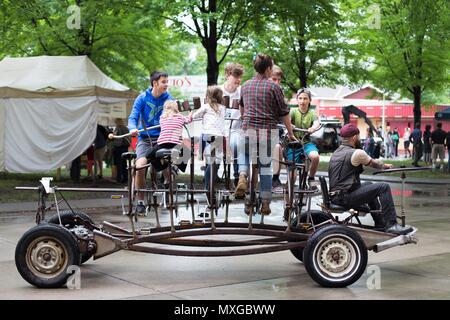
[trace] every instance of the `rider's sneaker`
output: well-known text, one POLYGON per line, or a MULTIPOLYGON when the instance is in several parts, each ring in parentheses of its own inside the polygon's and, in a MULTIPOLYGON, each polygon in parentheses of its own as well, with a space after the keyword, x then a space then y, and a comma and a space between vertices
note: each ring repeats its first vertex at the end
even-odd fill
POLYGON ((245 203, 244 207, 244 211, 246 215, 250 215, 250 213, 252 209, 252 207, 250 203, 245 203))
POLYGON ((274 189, 280 187, 282 186, 280 185, 282 185, 280 180, 278 179, 280 178, 275 178, 277 179, 272 179, 272 188, 274 189))
POLYGON ((318 190, 318 182, 316 181, 314 177, 308 177, 308 183, 309 189, 314 191, 318 190))
POLYGON ((270 203, 269 201, 262 201, 261 207, 260 211, 261 215, 267 215, 271 214, 270 203))
POLYGON ((206 206, 205 212, 201 212, 198 216, 202 218, 204 217, 205 218, 209 218, 211 214, 211 208, 207 207, 206 206))
POLYGON ((145 215, 146 211, 146 206, 144 204, 140 203, 138 203, 136 207, 136 214, 141 215, 145 215))
POLYGON ((412 231, 413 231, 413 228, 411 226, 407 225, 404 226, 406 227, 402 227, 400 224, 396 223, 389 227, 386 227, 385 232, 397 234, 402 235, 406 234, 412 231))
POLYGON ((238 184, 236 188, 235 193, 234 195, 236 199, 241 199, 245 198, 245 194, 246 194, 248 188, 247 181, 247 177, 244 175, 240 175, 238 184))

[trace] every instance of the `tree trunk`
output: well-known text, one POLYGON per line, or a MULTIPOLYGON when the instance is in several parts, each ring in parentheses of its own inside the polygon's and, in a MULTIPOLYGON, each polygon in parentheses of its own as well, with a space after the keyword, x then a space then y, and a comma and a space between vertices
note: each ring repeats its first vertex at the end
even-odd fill
POLYGON ((217 62, 216 52, 212 53, 208 53, 207 76, 207 82, 208 86, 217 84, 219 72, 219 66, 217 62))
POLYGON ((307 87, 307 83, 306 64, 306 45, 304 41, 302 39, 301 43, 300 52, 300 67, 299 74, 300 86, 301 88, 305 88, 307 87))
POLYGON ((414 105, 413 111, 414 113, 414 124, 421 123, 421 87, 419 86, 415 86, 414 88, 413 86, 414 105))
MULTIPOLYGON (((207 76, 208 86, 217 84, 218 77, 219 73, 219 65, 217 59, 217 41, 218 43, 217 34, 217 21, 212 18, 209 21, 209 34, 207 44, 208 48, 207 49, 207 76)), ((209 0, 209 9, 210 13, 217 13, 217 5, 216 0, 209 0)))
POLYGON ((306 88, 307 86, 307 80, 306 55, 306 44, 305 37, 306 33, 305 30, 306 20, 306 16, 303 16, 301 21, 302 21, 300 26, 299 29, 300 30, 298 42, 299 44, 299 73, 300 87, 302 88, 306 88))

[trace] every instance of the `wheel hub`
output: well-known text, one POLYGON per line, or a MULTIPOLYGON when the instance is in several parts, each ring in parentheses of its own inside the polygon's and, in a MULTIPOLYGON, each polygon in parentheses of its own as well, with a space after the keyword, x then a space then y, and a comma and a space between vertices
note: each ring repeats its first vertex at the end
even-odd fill
POLYGON ((349 265, 352 259, 350 250, 346 244, 338 241, 334 241, 328 243, 323 246, 320 255, 320 260, 323 267, 328 271, 334 273, 339 273, 345 270, 349 265))
POLYGON ((32 247, 29 255, 29 259, 34 269, 41 273, 48 274, 53 274, 59 271, 64 265, 66 261, 66 255, 64 250, 58 242, 51 240, 47 239, 36 242, 32 247))

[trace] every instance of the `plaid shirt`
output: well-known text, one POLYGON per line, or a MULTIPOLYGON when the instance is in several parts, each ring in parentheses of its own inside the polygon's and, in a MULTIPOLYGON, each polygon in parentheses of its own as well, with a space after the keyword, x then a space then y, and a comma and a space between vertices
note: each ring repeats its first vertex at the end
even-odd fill
POLYGON ((245 83, 241 89, 241 98, 240 102, 244 109, 243 119, 241 128, 244 132, 248 129, 254 129, 258 130, 263 129, 267 130, 276 129, 277 124, 279 124, 282 117, 288 115, 290 110, 284 100, 284 96, 279 85, 258 74, 253 78, 245 83))

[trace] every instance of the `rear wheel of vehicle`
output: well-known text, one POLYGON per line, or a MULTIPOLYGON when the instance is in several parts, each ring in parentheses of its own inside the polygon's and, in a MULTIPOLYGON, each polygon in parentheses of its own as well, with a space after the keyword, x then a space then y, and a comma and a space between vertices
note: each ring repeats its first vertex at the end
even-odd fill
MULTIPOLYGON (((79 211, 64 210, 60 212, 61 223, 65 228, 69 230, 77 227, 86 228, 85 232, 91 232, 84 225, 80 219, 80 218, 94 225, 93 221, 86 213, 79 211)), ((85 252, 81 254, 81 261, 80 265, 84 263, 89 260, 92 256, 94 252, 85 252)), ((55 214, 46 221, 51 224, 55 224, 59 225, 60 223, 59 219, 58 214, 55 214)))
MULTIPOLYGON (((300 219, 300 223, 305 223, 308 221, 312 221, 308 219, 308 215, 312 220, 313 224, 316 225, 326 221, 330 219, 325 213, 319 210, 309 210, 311 211, 306 211, 301 214, 300 219)), ((291 249, 291 253, 300 261, 303 262, 303 257, 304 247, 299 247, 297 248, 291 249)), ((296 227, 297 225, 297 217, 296 218, 295 216, 291 222, 291 227, 296 227)))
POLYGON ((350 285, 357 281, 364 272, 367 265, 367 249, 364 242, 358 233, 346 226, 340 225, 328 225, 319 229, 310 237, 304 250, 304 259, 305 269, 314 281, 325 287, 345 287, 350 285))
POLYGON ((65 285, 70 274, 66 273, 69 266, 75 265, 79 266, 80 254, 77 242, 74 235, 65 228, 58 225, 48 224, 41 224, 27 231, 21 238, 16 246, 15 257, 16 266, 23 279, 35 286, 41 288, 56 288, 65 285))

